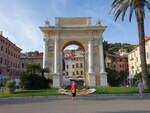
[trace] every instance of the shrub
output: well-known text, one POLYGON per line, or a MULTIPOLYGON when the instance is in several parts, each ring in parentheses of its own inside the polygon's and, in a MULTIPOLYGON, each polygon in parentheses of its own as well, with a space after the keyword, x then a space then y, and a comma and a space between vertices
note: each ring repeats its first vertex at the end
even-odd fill
POLYGON ((40 75, 29 73, 25 73, 21 75, 20 80, 21 80, 20 83, 21 88, 28 89, 44 89, 49 87, 49 80, 48 80, 44 77, 40 75))
POLYGON ((108 69, 107 68, 107 72, 108 82, 110 86, 117 86, 124 85, 128 84, 126 83, 128 75, 128 71, 122 71, 118 72, 114 70, 108 69))
POLYGON ((16 82, 13 80, 8 80, 5 85, 5 86, 7 89, 8 93, 13 93, 15 89, 16 82))

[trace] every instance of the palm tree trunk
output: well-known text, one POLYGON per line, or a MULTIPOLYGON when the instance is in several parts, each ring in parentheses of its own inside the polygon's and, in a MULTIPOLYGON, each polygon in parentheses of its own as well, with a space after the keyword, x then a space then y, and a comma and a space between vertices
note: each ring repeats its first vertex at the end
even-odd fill
POLYGON ((141 10, 137 8, 136 10, 135 8, 136 14, 136 16, 138 28, 139 41, 140 53, 141 64, 142 76, 144 87, 144 89, 150 89, 148 79, 148 74, 146 60, 146 56, 145 41, 144 26, 144 16, 142 16, 139 14, 139 10, 141 10))

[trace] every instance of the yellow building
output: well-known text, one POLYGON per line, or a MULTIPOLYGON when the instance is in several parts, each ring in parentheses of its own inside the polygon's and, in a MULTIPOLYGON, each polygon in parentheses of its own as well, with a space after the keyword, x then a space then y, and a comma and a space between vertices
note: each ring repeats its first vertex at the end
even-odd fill
POLYGON ((65 78, 84 78, 85 74, 83 73, 85 72, 84 67, 84 61, 85 63, 84 56, 84 52, 79 50, 65 50, 64 53, 64 63, 65 67, 64 72, 65 78))
MULTIPOLYGON (((138 44, 133 51, 132 51, 128 54, 128 58, 129 72, 129 78, 133 78, 135 74, 137 74, 141 72, 141 68, 140 53, 140 49, 138 44)), ((146 58, 147 64, 150 64, 150 37, 146 37, 145 40, 146 54, 146 58)))

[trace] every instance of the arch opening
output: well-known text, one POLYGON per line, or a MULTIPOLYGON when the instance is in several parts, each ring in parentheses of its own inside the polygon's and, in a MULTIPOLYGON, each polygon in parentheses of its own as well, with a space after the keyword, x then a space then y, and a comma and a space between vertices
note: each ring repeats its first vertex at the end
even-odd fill
POLYGON ((69 85, 70 83, 71 82, 67 82, 73 79, 79 80, 80 81, 84 81, 79 85, 83 85, 86 83, 84 83, 86 78, 85 69, 85 50, 83 46, 80 42, 74 41, 70 41, 72 42, 67 42, 62 49, 63 56, 61 57, 63 57, 62 62, 63 66, 62 64, 62 68, 64 83, 63 85, 69 85))

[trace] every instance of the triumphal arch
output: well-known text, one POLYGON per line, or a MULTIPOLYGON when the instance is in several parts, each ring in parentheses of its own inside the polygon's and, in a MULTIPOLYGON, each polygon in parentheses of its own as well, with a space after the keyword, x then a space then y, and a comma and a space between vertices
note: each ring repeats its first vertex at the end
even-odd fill
POLYGON ((43 59, 43 68, 47 68, 51 71, 49 71, 49 76, 51 76, 53 80, 53 87, 57 88, 61 87, 63 81, 62 72, 63 64, 62 62, 63 58, 63 54, 62 52, 65 47, 71 44, 75 44, 79 46, 84 50, 85 54, 85 75, 86 73, 85 81, 86 85, 91 86, 107 86, 107 74, 105 71, 104 61, 103 46, 103 39, 102 35, 106 28, 106 27, 101 25, 100 21, 99 21, 94 25, 91 24, 91 19, 90 17, 80 18, 62 18, 59 17, 55 18, 55 25, 51 25, 49 21, 45 21, 45 26, 41 27, 40 28, 44 36, 44 47, 43 54, 44 52, 43 59))

